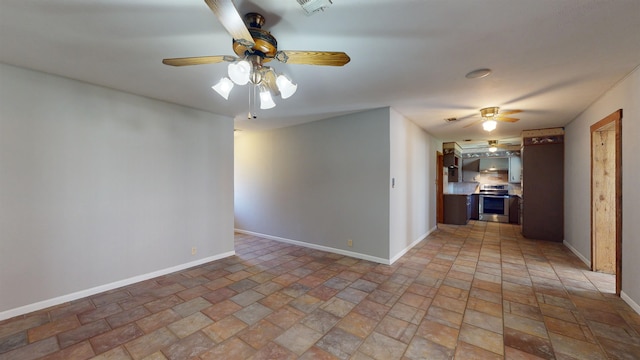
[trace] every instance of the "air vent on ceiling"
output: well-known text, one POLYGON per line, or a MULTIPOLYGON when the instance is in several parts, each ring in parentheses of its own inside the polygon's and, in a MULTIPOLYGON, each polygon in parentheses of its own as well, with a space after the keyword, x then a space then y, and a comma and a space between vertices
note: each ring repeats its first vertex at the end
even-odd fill
POLYGON ((319 11, 322 11, 333 3, 331 0, 296 0, 300 4, 307 15, 311 15, 319 11))
POLYGON ((458 120, 457 118, 454 117, 443 119, 447 122, 453 122, 458 120))

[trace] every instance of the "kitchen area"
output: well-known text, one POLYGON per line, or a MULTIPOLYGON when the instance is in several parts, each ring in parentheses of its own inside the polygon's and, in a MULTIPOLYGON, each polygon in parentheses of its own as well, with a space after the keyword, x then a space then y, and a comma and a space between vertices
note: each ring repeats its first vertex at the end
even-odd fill
POLYGON ((443 224, 465 225, 471 220, 517 224, 522 225, 522 233, 526 237, 544 240, 559 241, 563 239, 563 181, 564 133, 562 128, 552 129, 530 130, 523 131, 520 144, 500 144, 496 141, 487 142, 488 146, 467 146, 463 148, 456 142, 443 142, 443 224))

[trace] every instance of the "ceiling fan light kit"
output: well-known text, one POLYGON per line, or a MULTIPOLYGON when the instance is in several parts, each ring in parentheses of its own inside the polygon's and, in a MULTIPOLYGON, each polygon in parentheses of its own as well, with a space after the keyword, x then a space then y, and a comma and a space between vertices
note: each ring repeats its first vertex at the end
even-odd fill
POLYGON ((483 129, 488 132, 490 132, 496 129, 497 125, 497 122, 494 120, 487 120, 483 122, 483 129))
POLYGON ((498 141, 496 140, 489 140, 488 143, 489 147, 489 151, 491 152, 495 152, 497 151, 497 147, 498 141))
MULTIPOLYGON (((172 66, 185 66, 217 63, 225 61, 230 63, 227 70, 228 77, 224 77, 216 84, 211 87, 227 101, 234 84, 243 85, 250 83, 253 87, 250 93, 250 108, 255 94, 259 90, 260 109, 269 109, 276 106, 272 96, 279 96, 286 99, 292 96, 297 90, 297 85, 288 77, 263 64, 274 59, 283 63, 334 66, 343 66, 351 60, 345 52, 311 51, 279 51, 277 47, 277 41, 271 33, 262 29, 265 20, 262 15, 254 12, 246 13, 245 18, 247 26, 240 16, 232 0, 204 0, 226 30, 233 38, 233 50, 238 57, 223 55, 181 58, 174 58, 162 59, 164 64, 172 66)), ((305 10, 313 12, 321 10, 331 4, 331 0, 298 0, 305 10)))
POLYGON ((287 99, 295 93, 297 89, 297 85, 293 83, 292 82, 289 78, 282 74, 277 76, 276 80, 276 84, 279 90, 280 90, 281 96, 283 99, 287 99))
POLYGON ((481 117, 486 119, 488 119, 483 122, 482 126, 485 131, 490 132, 496 129, 497 125, 497 123, 494 119, 494 117, 498 114, 499 110, 499 107, 486 107, 488 108, 484 108, 480 109, 481 117))
POLYGON ((270 91, 264 87, 262 87, 260 93, 260 108, 263 109, 270 109, 276 106, 275 102, 274 102, 272 97, 270 91))
POLYGON ((230 92, 234 86, 234 83, 228 78, 224 77, 215 85, 211 87, 214 90, 226 100, 228 100, 228 95, 229 97, 230 92))
POLYGON ((242 60, 235 63, 228 64, 228 75, 231 80, 236 84, 240 85, 244 85, 248 83, 250 79, 251 73, 251 65, 247 60, 242 60))

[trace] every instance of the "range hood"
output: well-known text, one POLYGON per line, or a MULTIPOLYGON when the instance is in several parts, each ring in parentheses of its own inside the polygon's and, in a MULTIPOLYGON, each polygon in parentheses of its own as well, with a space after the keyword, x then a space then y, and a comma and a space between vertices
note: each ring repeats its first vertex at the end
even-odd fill
POLYGON ((480 172, 486 173, 491 172, 508 172, 509 162, 509 158, 480 158, 479 168, 480 172))

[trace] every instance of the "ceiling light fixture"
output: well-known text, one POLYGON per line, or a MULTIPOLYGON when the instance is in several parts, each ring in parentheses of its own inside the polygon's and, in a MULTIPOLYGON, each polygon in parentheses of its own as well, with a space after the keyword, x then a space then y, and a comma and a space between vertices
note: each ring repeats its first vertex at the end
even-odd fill
POLYGON ((488 107, 486 108, 480 109, 481 117, 486 120, 482 124, 484 130, 490 132, 496 129, 497 125, 497 123, 494 119, 494 117, 498 115, 499 109, 499 107, 488 107))
POLYGON ((260 105, 260 109, 270 109, 276 106, 271 95, 280 96, 284 99, 288 98, 296 92, 297 86, 287 76, 277 73, 273 68, 262 65, 263 57, 259 55, 248 55, 243 59, 230 63, 228 67, 228 77, 223 77, 217 84, 211 87, 220 95, 228 100, 229 94, 235 84, 240 85, 251 84, 254 88, 252 91, 259 91, 260 105))
POLYGON ((468 79, 474 79, 483 78, 491 74, 492 70, 487 68, 484 68, 480 69, 474 70, 466 74, 465 77, 468 79))
POLYGON ((483 122, 483 128, 485 131, 490 132, 496 129, 497 126, 497 122, 494 120, 485 120, 487 121, 483 122))
POLYGON ((488 140, 489 147, 489 151, 492 152, 496 152, 497 150, 497 145, 498 141, 496 140, 488 140))

